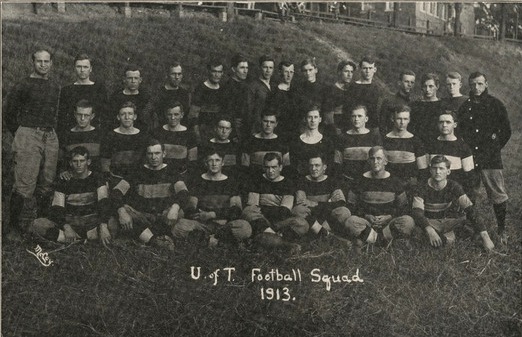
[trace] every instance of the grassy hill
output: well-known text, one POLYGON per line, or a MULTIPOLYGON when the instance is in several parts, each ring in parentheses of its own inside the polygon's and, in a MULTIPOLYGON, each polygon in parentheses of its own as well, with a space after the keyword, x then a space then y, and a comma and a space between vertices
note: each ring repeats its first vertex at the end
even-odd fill
MULTIPOLYGON (((174 253, 170 254, 129 242, 119 242, 109 250, 95 244, 77 245, 49 254, 55 262, 49 269, 42 266, 19 245, 7 244, 2 247, 2 333, 6 336, 359 336, 520 336, 522 332, 522 249, 521 244, 522 192, 517 188, 521 182, 520 148, 522 55, 521 47, 488 41, 415 36, 375 29, 313 23, 283 24, 273 21, 259 22, 244 18, 225 24, 210 16, 198 15, 180 19, 171 18, 164 12, 141 12, 131 19, 124 19, 108 6, 68 4, 68 15, 54 13, 44 7, 40 16, 27 15, 25 19, 4 18, 2 22, 3 88, 8 92, 16 80, 31 72, 30 54, 36 46, 51 47, 55 52, 53 77, 63 84, 73 81, 73 57, 81 50, 94 56, 94 78, 107 84, 111 91, 120 87, 123 68, 129 60, 142 66, 145 85, 151 90, 162 81, 169 61, 180 60, 184 66, 184 79, 187 86, 193 86, 204 78, 206 61, 217 56, 228 64, 231 54, 240 51, 252 60, 251 73, 256 74, 256 59, 264 53, 272 55, 278 60, 289 59, 297 63, 309 55, 317 58, 320 82, 334 82, 336 65, 341 57, 351 56, 356 61, 369 52, 378 58, 377 81, 394 92, 398 74, 403 68, 411 68, 419 75, 434 71, 442 75, 454 69, 466 75, 479 69, 487 74, 491 93, 503 100, 509 111, 514 133, 504 152, 506 177, 511 199, 508 221, 511 245, 488 255, 472 240, 461 241, 452 249, 432 249, 415 242, 411 247, 399 241, 386 248, 375 248, 357 255, 334 240, 306 244, 300 257, 285 257, 276 253, 224 248, 209 250, 180 243, 174 253), (302 281, 252 281, 253 268, 261 268, 264 273, 276 268, 282 273, 292 273, 293 268, 302 272, 302 281), (327 291, 328 277, 316 282, 310 273, 317 268, 329 276, 358 274, 365 282, 333 283, 327 291), (268 300, 267 288, 279 289, 279 299, 268 300), (201 277, 196 281, 190 267, 201 266, 201 277), (229 281, 226 270, 227 266, 236 268, 229 281)), ((494 230, 491 207, 482 194, 479 207, 494 230)), ((4 160, 8 158, 8 137, 4 134, 4 160)), ((4 197, 10 186, 4 185, 4 197)))

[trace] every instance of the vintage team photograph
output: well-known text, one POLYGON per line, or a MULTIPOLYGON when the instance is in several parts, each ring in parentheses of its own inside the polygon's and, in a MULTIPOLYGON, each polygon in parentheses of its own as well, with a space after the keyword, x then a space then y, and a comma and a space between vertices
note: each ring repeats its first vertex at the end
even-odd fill
POLYGON ((522 2, 190 2, 186 1, 114 2, 1 2, 2 79, 1 337, 161 337, 165 336, 268 337, 341 337, 522 336, 522 158, 521 154, 522 96, 522 2))

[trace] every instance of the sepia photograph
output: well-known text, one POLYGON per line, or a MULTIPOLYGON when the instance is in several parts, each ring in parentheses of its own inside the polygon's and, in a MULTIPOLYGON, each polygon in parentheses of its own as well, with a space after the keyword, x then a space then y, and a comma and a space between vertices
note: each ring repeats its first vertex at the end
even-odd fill
POLYGON ((522 189, 522 131, 522 2, 344 1, 306 2, 86 1, 33 2, 0 0, 2 55, 1 315, 0 337, 161 337, 166 336, 265 337, 463 337, 522 337, 522 189))

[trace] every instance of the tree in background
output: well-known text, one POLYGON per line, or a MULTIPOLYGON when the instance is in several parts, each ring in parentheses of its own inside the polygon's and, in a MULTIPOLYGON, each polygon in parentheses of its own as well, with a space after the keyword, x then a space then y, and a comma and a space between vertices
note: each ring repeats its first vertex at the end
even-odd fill
POLYGON ((508 38, 518 39, 521 37, 519 33, 522 27, 519 21, 519 14, 522 7, 520 3, 493 3, 481 2, 476 5, 475 10, 476 24, 477 32, 486 32, 501 39, 508 38))

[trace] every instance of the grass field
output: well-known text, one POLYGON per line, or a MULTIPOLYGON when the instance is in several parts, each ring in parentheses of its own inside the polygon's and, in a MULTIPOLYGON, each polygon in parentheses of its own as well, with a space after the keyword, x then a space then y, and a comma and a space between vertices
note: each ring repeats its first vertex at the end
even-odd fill
MULTIPOLYGON (((522 204, 520 151, 522 52, 520 47, 493 42, 449 38, 431 38, 348 26, 311 23, 293 25, 274 22, 258 22, 244 18, 232 23, 223 23, 211 17, 199 16, 182 19, 170 18, 163 13, 143 13, 127 21, 104 6, 68 5, 68 16, 53 13, 44 6, 41 16, 28 15, 26 19, 4 18, 2 22, 3 88, 8 92, 17 79, 30 73, 30 53, 38 44, 55 49, 53 78, 64 84, 72 81, 72 60, 79 50, 88 51, 95 59, 94 77, 113 90, 119 87, 123 65, 130 59, 143 67, 144 83, 149 89, 164 76, 164 68, 169 60, 178 59, 184 64, 185 83, 191 87, 204 78, 204 63, 212 56, 228 60, 233 53, 241 51, 253 61, 264 53, 298 62, 306 56, 316 56, 319 67, 319 80, 326 83, 334 82, 334 70, 340 55, 349 55, 356 60, 370 51, 378 57, 378 82, 394 91, 398 72, 407 66, 419 74, 436 70, 440 75, 455 69, 466 75, 479 69, 489 75, 490 92, 505 103, 509 111, 514 134, 504 151, 505 175, 511 199, 508 211, 509 245, 487 254, 475 241, 460 240, 454 248, 431 249, 423 242, 413 242, 411 247, 399 240, 386 248, 375 248, 358 254, 334 240, 304 243, 300 256, 290 257, 278 253, 225 247, 209 250, 179 242, 174 252, 167 253, 129 241, 118 241, 108 250, 96 244, 77 244, 49 254, 54 263, 49 267, 42 266, 21 244, 2 243, 2 336, 333 336, 522 336, 522 204), (263 275, 277 269, 292 280, 257 281, 257 267, 263 275), (357 273, 358 281, 327 284, 345 274, 345 281, 353 280, 357 273), (83 21, 81 13, 88 13, 89 19, 83 21), (294 281, 293 270, 302 277, 294 281)), ((3 132, 3 198, 9 194, 9 135, 3 132)), ((480 211, 489 223, 496 243, 495 226, 492 210, 483 193, 479 201, 480 211)), ((45 246, 47 253, 60 247, 45 246)))

